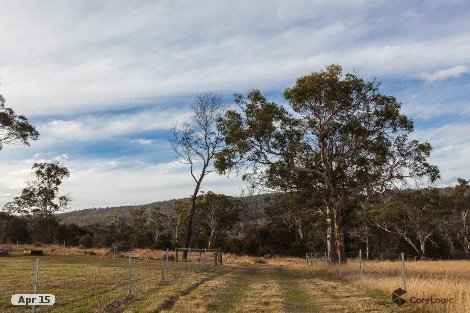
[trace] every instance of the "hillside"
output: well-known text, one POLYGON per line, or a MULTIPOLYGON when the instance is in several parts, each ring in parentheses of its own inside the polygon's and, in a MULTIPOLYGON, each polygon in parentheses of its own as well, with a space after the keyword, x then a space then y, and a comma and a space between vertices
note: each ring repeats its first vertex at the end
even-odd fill
POLYGON ((147 209, 154 207, 160 207, 164 209, 174 206, 177 201, 183 201, 188 199, 173 199, 169 200, 156 202, 145 204, 129 206, 122 206, 99 208, 93 208, 62 213, 57 215, 60 219, 61 223, 68 224, 73 223, 82 226, 94 224, 100 224, 105 222, 109 217, 116 216, 122 216, 129 217, 130 210, 143 207, 147 209))
MULTIPOLYGON (((68 212, 58 214, 61 223, 68 224, 73 223, 82 226, 105 223, 107 219, 113 216, 119 216, 130 217, 130 211, 135 208, 141 208, 143 207, 149 210, 153 207, 159 207, 163 209, 163 211, 167 211, 174 207, 176 203, 189 200, 187 197, 182 199, 175 199, 156 202, 145 204, 129 206, 122 206, 99 208, 93 208, 68 212)), ((252 221, 263 219, 266 217, 264 210, 269 200, 269 194, 263 194, 261 195, 234 198, 244 203, 242 204, 248 212, 242 216, 252 221)))

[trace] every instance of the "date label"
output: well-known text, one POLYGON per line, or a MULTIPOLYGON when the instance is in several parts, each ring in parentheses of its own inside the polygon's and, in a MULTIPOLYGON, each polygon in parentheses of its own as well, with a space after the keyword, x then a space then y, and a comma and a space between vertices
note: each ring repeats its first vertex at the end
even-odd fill
POLYGON ((14 305, 53 305, 55 302, 55 295, 49 294, 16 294, 11 296, 11 303, 14 305))

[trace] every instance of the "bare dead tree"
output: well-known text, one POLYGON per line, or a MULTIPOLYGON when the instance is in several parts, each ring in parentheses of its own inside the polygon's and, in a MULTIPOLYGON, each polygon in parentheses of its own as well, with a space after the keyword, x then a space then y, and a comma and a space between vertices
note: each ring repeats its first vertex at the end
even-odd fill
MULTIPOLYGON (((219 151, 222 147, 224 140, 217 128, 217 121, 222 116, 224 108, 221 96, 213 93, 204 93, 197 96, 191 107, 192 113, 189 123, 183 123, 176 125, 172 128, 173 137, 170 141, 173 149, 178 156, 180 161, 189 165, 191 176, 195 184, 193 192, 191 196, 190 207, 188 213, 186 238, 185 239, 185 247, 189 248, 191 240, 193 227, 193 219, 196 209, 196 199, 201 187, 202 182, 205 176, 212 172, 212 163, 215 153, 219 151)), ((187 252, 184 251, 183 258, 187 258, 187 252)))

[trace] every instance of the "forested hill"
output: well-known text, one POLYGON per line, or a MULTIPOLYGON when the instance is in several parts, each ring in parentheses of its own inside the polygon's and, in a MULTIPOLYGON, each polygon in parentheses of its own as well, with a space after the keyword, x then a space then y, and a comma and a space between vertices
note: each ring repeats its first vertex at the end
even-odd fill
POLYGON ((157 202, 147 204, 139 205, 120 206, 112 207, 98 208, 94 208, 79 210, 58 214, 61 223, 69 224, 73 223, 82 226, 105 222, 107 218, 118 215, 119 216, 124 216, 128 217, 130 216, 129 212, 134 208, 144 207, 149 209, 153 207, 158 206, 163 208, 173 206, 177 200, 169 200, 165 201, 157 202))
MULTIPOLYGON (((61 223, 68 224, 72 223, 81 226, 106 223, 108 219, 114 216, 122 216, 126 218, 130 218, 130 211, 135 208, 144 208, 148 210, 154 207, 158 207, 162 209, 163 212, 169 212, 179 203, 189 201, 189 197, 185 199, 175 199, 156 202, 146 204, 98 208, 94 208, 72 211, 58 214, 61 223)), ((247 197, 240 197, 235 199, 250 203, 251 210, 259 212, 254 212, 253 216, 261 218, 264 217, 264 208, 269 196, 265 194, 266 195, 259 195, 247 197)))

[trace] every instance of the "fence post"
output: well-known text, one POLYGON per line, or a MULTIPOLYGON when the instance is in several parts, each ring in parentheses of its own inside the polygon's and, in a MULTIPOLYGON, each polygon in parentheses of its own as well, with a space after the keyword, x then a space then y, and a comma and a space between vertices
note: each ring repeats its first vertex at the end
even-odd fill
POLYGON ((164 269, 164 282, 166 282, 167 273, 168 269, 169 255, 169 250, 167 247, 166 252, 165 264, 164 269))
POLYGON ((402 271, 402 277, 403 289, 406 290, 406 276, 405 261, 405 257, 404 252, 401 252, 402 271))
MULTIPOLYGON (((36 259, 35 264, 34 282, 33 289, 33 294, 35 294, 37 293, 38 279, 39 263, 39 259, 36 259)), ((35 311, 35 305, 33 304, 32 308, 32 312, 34 313, 35 311)))
POLYGON ((362 270, 362 249, 359 250, 359 255, 360 271, 360 281, 362 282, 363 271, 362 270))
POLYGON ((178 248, 175 248, 175 261, 178 262, 178 248))
POLYGON ((187 257, 188 265, 188 271, 191 272, 191 250, 189 246, 188 251, 187 257))
POLYGON ((132 252, 129 252, 129 257, 128 264, 129 262, 128 269, 128 297, 131 293, 132 277, 131 263, 132 255, 131 257, 132 252))

